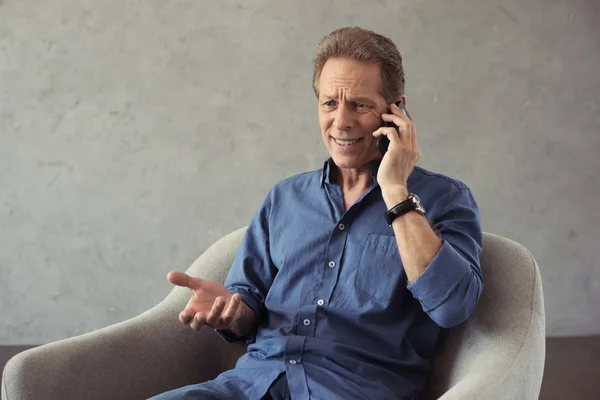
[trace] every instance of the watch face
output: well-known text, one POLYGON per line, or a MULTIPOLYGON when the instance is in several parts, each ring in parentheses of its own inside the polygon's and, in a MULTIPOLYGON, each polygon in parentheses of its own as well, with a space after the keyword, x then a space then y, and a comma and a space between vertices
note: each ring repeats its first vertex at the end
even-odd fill
POLYGON ((416 208, 416 212, 417 211, 424 215, 426 211, 424 207, 421 202, 420 198, 415 194, 411 194, 410 196, 416 208))

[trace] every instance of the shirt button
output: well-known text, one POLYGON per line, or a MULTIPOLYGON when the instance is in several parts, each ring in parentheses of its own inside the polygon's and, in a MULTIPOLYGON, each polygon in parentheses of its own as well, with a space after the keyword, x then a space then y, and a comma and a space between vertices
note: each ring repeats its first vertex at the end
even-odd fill
POLYGON ((345 225, 343 224, 339 224, 338 228, 341 230, 344 230, 345 229, 345 225))
POLYGON ((335 263, 334 261, 330 261, 329 264, 328 264, 330 268, 334 268, 336 264, 335 263))
POLYGON ((289 363, 293 365, 297 363, 296 360, 290 360, 289 363))
POLYGON ((303 323, 304 323, 305 326, 309 326, 311 322, 309 319, 304 319, 303 323))
POLYGON ((324 301, 323 299, 319 299, 317 302, 318 305, 320 306, 324 305, 324 301))

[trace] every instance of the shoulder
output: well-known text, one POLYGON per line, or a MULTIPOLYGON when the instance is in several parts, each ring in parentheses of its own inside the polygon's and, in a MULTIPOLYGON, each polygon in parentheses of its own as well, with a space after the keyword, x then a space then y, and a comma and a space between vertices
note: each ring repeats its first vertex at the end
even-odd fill
POLYGON ((417 194, 424 200, 435 201, 445 197, 461 195, 473 196, 470 189, 462 180, 440 173, 431 171, 421 167, 415 166, 414 170, 409 179, 409 190, 417 194))
POLYGON ((420 186, 426 187, 429 189, 439 189, 445 191, 452 191, 469 190, 469 187, 464 182, 460 180, 441 173, 431 171, 415 165, 412 178, 414 178, 414 182, 420 186))
POLYGON ((454 206, 465 206, 476 211, 478 206, 471 190, 464 182, 459 179, 440 173, 431 171, 424 168, 415 166, 414 170, 409 181, 409 190, 417 194, 425 205, 427 209, 440 212, 444 209, 454 206))
POLYGON ((291 190, 295 191, 302 190, 302 191, 318 189, 320 185, 322 173, 322 169, 315 170, 301 173, 286 178, 278 182, 273 186, 272 191, 277 195, 283 195, 291 190))
POLYGON ((320 189, 322 169, 318 169, 293 175, 277 182, 273 185, 268 194, 266 199, 269 204, 281 204, 282 201, 286 201, 295 200, 299 201, 307 196, 314 195, 316 191, 320 189))

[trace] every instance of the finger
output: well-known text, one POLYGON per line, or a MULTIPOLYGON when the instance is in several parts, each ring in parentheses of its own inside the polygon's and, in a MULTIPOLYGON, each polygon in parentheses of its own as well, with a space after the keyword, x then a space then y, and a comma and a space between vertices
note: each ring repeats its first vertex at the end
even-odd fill
POLYGON ((404 103, 400 102, 400 107, 396 104, 391 104, 390 108, 394 114, 400 115, 401 117, 405 117, 410 120, 412 121, 412 119, 405 106, 404 103))
POLYGON ((184 273, 175 271, 168 272, 167 278, 172 284, 183 287, 187 287, 193 290, 199 289, 201 285, 202 280, 198 278, 194 278, 184 273))
POLYGON ((196 331, 199 331, 206 321, 205 314, 201 312, 197 313, 196 313, 190 325, 191 328, 196 331))
POLYGON ((407 121, 408 125, 407 130, 406 128, 405 132, 413 137, 415 133, 415 126, 409 113, 404 104, 405 103, 399 102, 400 106, 396 105, 398 104, 394 104, 391 108, 392 112, 396 115, 399 115, 403 120, 407 121))
POLYGON ((220 319, 222 313, 225 306, 225 300, 221 297, 217 297, 214 302, 211 310, 209 314, 206 319, 206 323, 213 328, 217 328, 219 319, 220 319))
POLYGON ((400 132, 398 132, 396 128, 388 127, 382 127, 377 130, 373 132, 373 136, 376 138, 382 135, 386 135, 390 142, 396 142, 400 140, 400 132))
POLYGON ((192 320, 194 315, 192 314, 194 313, 187 313, 184 311, 179 314, 179 318, 180 322, 187 325, 188 323, 189 325, 192 320))
POLYGON ((382 114, 381 119, 387 122, 390 122, 399 127, 402 132, 406 132, 407 131, 407 127, 409 127, 412 123, 408 118, 395 114, 382 114))
POLYGON ((405 108, 404 104, 401 102, 399 102, 400 106, 396 103, 391 103, 390 105, 390 109, 394 114, 401 115, 406 115, 404 112, 405 108))
POLYGON ((399 131, 399 137, 406 137, 410 141, 414 139, 416 135, 415 130, 415 125, 409 120, 405 118, 400 117, 396 115, 388 114, 383 114, 381 118, 385 121, 391 122, 398 127, 399 131))
POLYGON ((230 300, 226 308, 221 315, 220 322, 223 326, 228 327, 232 324, 235 316, 236 315, 241 304, 241 296, 238 294, 234 294, 230 300))
POLYGON ((188 304, 181 313, 183 317, 187 320, 187 319, 191 320, 195 315, 198 311, 197 311, 192 307, 188 306, 190 305, 188 304))

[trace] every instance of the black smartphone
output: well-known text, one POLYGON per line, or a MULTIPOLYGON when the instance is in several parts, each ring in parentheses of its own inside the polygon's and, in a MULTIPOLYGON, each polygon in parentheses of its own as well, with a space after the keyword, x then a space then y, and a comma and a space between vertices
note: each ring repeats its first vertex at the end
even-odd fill
MULTIPOLYGON (((385 154, 388 149, 390 143, 388 138, 384 135, 380 135, 377 140, 376 144, 382 156, 385 154)), ((399 102, 395 103, 399 108, 404 110, 409 119, 412 120, 403 102, 399 101, 399 102)), ((396 128, 397 133, 399 128, 394 124, 390 122, 384 121, 383 122, 382 126, 387 127, 392 127, 396 128)), ((392 111, 387 111, 390 113, 392 111)))

